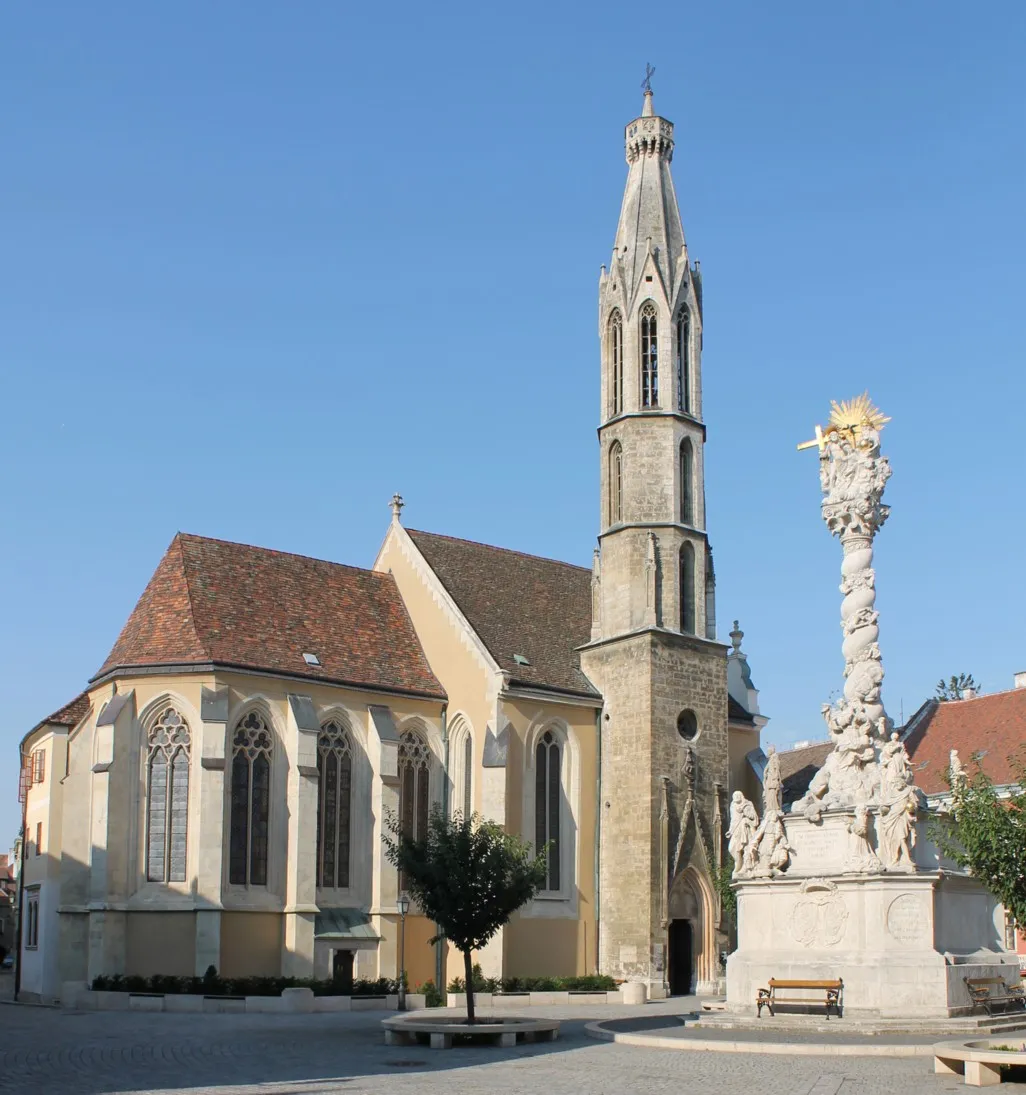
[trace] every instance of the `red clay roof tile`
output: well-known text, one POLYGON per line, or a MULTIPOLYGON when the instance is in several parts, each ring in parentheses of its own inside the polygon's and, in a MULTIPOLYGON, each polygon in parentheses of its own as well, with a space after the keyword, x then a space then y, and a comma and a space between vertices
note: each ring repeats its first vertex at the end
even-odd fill
POLYGON ((210 663, 443 698, 446 693, 431 670, 392 576, 299 555, 178 533, 152 577, 95 680, 119 668, 210 663), (303 654, 315 654, 321 665, 309 666, 303 654))

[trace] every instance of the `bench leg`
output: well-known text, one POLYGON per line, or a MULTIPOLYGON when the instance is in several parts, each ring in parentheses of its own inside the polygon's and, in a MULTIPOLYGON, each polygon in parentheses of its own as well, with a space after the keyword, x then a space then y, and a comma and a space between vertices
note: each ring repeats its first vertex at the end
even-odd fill
POLYGON ((450 1049, 452 1044, 452 1036, 444 1033, 430 1033, 430 1049, 450 1049))
POLYGON ((970 1086, 989 1086, 1001 1084, 1001 1075, 1000 1066, 980 1062, 966 1061, 965 1066, 965 1085, 970 1086))
POLYGON ((945 1075, 962 1075, 964 1071, 964 1063, 960 1060, 946 1059, 939 1057, 934 1057, 934 1070, 936 1074, 945 1075))
POLYGON ((499 1046, 505 1048, 516 1047, 516 1032, 506 1032, 499 1035, 499 1046))

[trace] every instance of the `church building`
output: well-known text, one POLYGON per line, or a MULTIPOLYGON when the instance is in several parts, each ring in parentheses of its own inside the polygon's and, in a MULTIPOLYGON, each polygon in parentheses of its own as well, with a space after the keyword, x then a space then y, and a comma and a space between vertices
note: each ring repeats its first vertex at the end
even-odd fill
MULTIPOLYGON (((736 622, 729 648, 717 640, 715 581, 705 511, 701 273, 689 257, 671 174, 673 124, 655 114, 651 91, 626 131, 627 182, 611 260, 599 280, 599 537, 590 568, 406 527, 398 494, 381 548, 370 570, 187 534, 176 535, 106 659, 80 695, 29 731, 20 748, 25 837, 22 989, 27 999, 59 999, 62 984, 109 974, 200 974, 395 977, 398 957, 398 879, 384 855, 382 834, 390 814, 414 835, 423 832, 432 806, 481 814, 547 851, 545 886, 477 956, 487 976, 557 976, 599 972, 647 983, 652 994, 716 991, 728 938, 717 889, 730 795, 736 789, 757 800, 761 715, 736 622)), ((405 921, 406 968, 411 985, 462 974, 462 958, 428 943, 437 929, 413 908, 405 921)))

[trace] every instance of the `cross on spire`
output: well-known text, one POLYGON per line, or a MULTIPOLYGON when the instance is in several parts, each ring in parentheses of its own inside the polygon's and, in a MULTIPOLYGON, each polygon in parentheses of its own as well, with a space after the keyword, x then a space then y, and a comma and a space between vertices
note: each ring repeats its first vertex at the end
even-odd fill
POLYGON ((648 63, 646 61, 646 71, 644 80, 642 82, 641 87, 645 94, 652 94, 651 81, 651 77, 655 74, 656 68, 648 63))

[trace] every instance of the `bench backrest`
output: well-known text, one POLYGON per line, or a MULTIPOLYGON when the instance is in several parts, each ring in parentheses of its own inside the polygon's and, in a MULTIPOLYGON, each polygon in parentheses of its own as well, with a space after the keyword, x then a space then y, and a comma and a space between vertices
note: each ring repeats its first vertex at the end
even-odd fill
POLYGON ((821 989, 840 989, 843 984, 842 980, 806 980, 780 979, 770 978, 769 983, 769 988, 798 988, 821 989))

